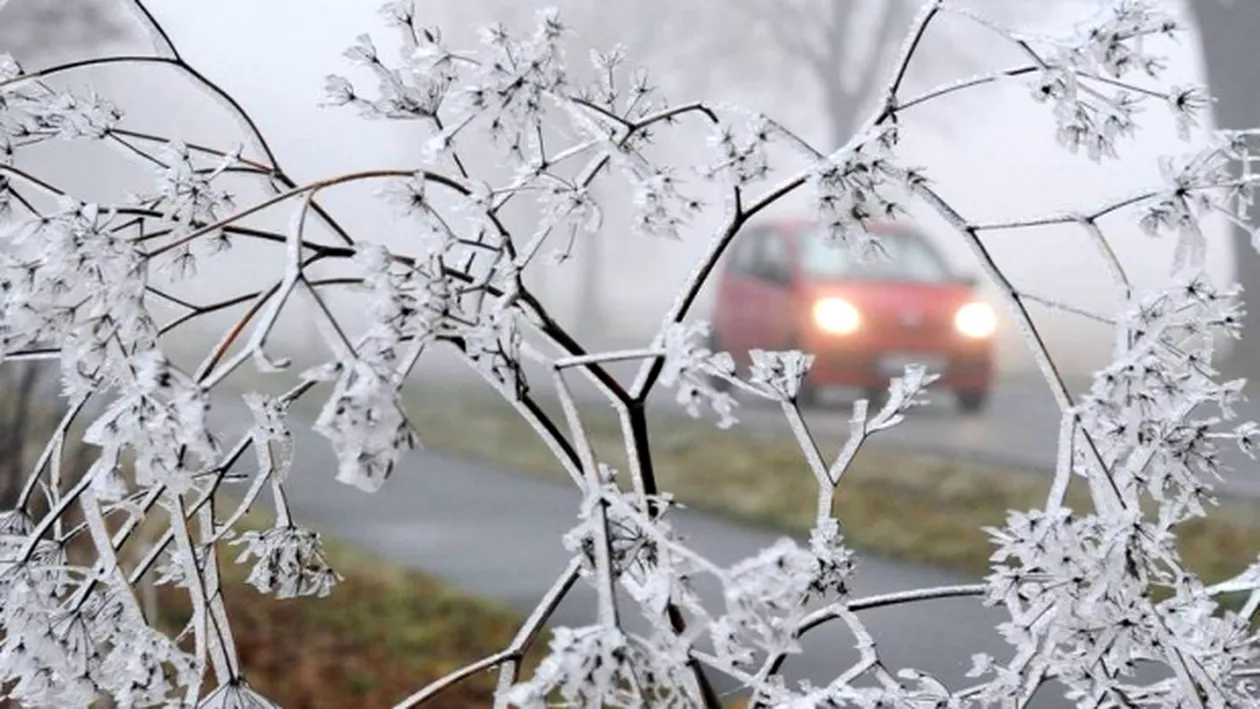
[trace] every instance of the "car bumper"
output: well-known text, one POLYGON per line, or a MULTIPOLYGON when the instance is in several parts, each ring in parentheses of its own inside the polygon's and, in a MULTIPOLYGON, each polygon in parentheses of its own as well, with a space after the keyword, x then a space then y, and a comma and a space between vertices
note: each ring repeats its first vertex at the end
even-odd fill
POLYGON ((902 375, 905 362, 918 362, 942 376, 932 386, 959 391, 984 391, 989 389, 994 377, 993 340, 966 340, 951 337, 943 342, 848 342, 828 339, 806 348, 816 355, 808 380, 811 386, 822 388, 886 388, 893 377, 902 375))

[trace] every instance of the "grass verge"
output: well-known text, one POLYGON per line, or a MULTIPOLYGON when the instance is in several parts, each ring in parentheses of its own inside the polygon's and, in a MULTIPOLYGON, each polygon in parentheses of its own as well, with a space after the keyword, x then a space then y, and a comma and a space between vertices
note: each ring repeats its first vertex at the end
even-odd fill
MULTIPOLYGON (((343 709, 347 707, 389 707, 436 679, 507 646, 523 619, 497 604, 460 593, 420 573, 405 570, 341 543, 324 541, 331 565, 346 578, 329 597, 276 600, 243 583, 250 566, 234 563, 231 549, 221 554, 225 599, 244 673, 251 686, 286 709, 343 709)), ((452 709, 491 707, 497 672, 482 672, 446 690, 425 706, 452 709)), ((182 590, 159 586, 160 627, 177 632, 190 616, 187 595, 182 590)), ((526 655, 527 668, 536 661, 536 651, 526 655)), ((546 648, 546 636, 538 638, 536 648, 546 648)), ((252 523, 240 529, 259 527, 252 523)))
MULTIPOLYGON (((1040 471, 879 448, 878 433, 857 456, 838 487, 833 508, 854 548, 888 557, 933 565, 973 575, 987 573, 992 546, 981 527, 1003 523, 1009 509, 1025 510, 1044 504, 1049 479, 1040 471)), ((650 417, 650 437, 659 485, 686 505, 740 521, 790 532, 807 532, 813 523, 817 489, 796 443, 785 427, 777 431, 755 431, 743 426, 721 431, 711 423, 658 411, 650 417)), ((408 412, 428 449, 567 482, 568 477, 527 424, 504 402, 488 390, 427 383, 418 385, 407 398, 408 412)), ((1260 505, 1226 501, 1207 518, 1185 524, 1180 542, 1188 562, 1210 582, 1225 578, 1255 560, 1260 547, 1260 505)), ((583 420, 598 457, 612 466, 624 466, 621 432, 612 409, 582 405, 583 420)), ((1075 482, 1069 492, 1069 505, 1084 511, 1090 504, 1075 482)), ((556 422, 563 422, 557 401, 540 394, 537 400, 556 422)), ((833 457, 845 440, 819 440, 824 456, 833 457)))
MULTIPOLYGON (((230 553, 221 553, 223 591, 242 667, 248 684, 285 709, 344 709, 348 707, 389 707, 433 681, 506 647, 523 622, 522 617, 492 602, 463 594, 417 572, 405 570, 350 546, 324 538, 329 562, 345 579, 328 598, 274 599, 245 584, 250 565, 233 563, 230 553)), ((483 709, 492 705, 498 669, 488 670, 450 687, 423 705, 427 709, 483 709)), ((180 631, 189 619, 190 607, 186 592, 168 586, 159 587, 159 627, 170 634, 180 631)), ((549 633, 544 629, 524 657, 521 678, 530 677, 548 648, 549 633)), ((748 699, 741 695, 726 699, 725 709, 745 709, 748 699)), ((260 529, 255 517, 237 528, 260 529)))

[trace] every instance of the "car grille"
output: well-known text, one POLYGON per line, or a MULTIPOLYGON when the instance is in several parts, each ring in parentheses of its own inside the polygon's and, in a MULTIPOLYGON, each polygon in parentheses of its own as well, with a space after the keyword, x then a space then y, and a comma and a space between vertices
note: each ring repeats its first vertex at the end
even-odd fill
POLYGON ((952 323, 926 319, 915 322, 906 322, 896 318, 882 318, 869 323, 869 327, 873 330, 881 332, 887 332, 910 333, 928 335, 944 334, 952 331, 952 323))

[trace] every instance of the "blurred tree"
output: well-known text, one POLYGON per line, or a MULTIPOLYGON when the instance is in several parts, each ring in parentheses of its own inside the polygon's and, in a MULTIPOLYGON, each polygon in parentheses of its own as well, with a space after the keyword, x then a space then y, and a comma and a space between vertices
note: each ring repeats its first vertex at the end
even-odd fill
MULTIPOLYGON (((123 5, 110 0, 0 0, 0 53, 12 53, 20 62, 37 64, 64 53, 91 50, 103 43, 125 36, 126 26, 120 12, 123 5)), ((57 393, 58 371, 57 362, 0 362, 0 510, 12 507, 41 446, 48 440, 65 410, 65 403, 57 393)), ((86 467, 87 446, 71 446, 73 459, 66 464, 66 477, 79 475, 86 467)))
POLYGON ((28 60, 72 48, 81 49, 125 36, 125 26, 120 16, 121 3, 110 0, 10 0, 6 3, 0 0, 0 52, 7 52, 22 60, 28 60))
MULTIPOLYGON (((1260 83, 1257 79, 1255 44, 1260 35, 1260 0, 1188 0, 1187 4, 1198 26, 1209 87, 1216 100, 1214 111, 1216 127, 1226 129, 1243 129, 1260 125, 1260 83)), ((1248 301, 1243 338, 1233 349, 1231 366, 1240 374, 1251 377, 1260 376, 1260 257, 1249 233, 1239 227, 1233 230, 1235 237, 1235 263, 1237 280, 1249 291, 1243 295, 1248 301)), ((1251 224, 1259 223, 1260 209, 1254 206, 1248 216, 1251 224)))
MULTIPOLYGON (((649 11, 643 3, 636 4, 640 25, 650 27, 638 49, 642 56, 663 56, 665 66, 688 67, 693 82, 754 85, 766 90, 789 90, 781 99, 800 99, 813 104, 827 134, 818 137, 820 148, 837 148, 849 139, 864 114, 872 108, 873 92, 881 87, 915 13, 923 6, 922 0, 728 0, 719 4, 708 0, 656 0, 662 6, 649 11)), ((937 40, 930 40, 934 60, 915 71, 954 75, 974 69, 982 60, 964 43, 937 40)), ((1051 13, 1050 4, 1019 4, 1001 0, 960 0, 954 4, 1001 22, 1051 13)))
POLYGON ((729 45, 726 51, 760 56, 762 68, 791 81, 805 79, 803 94, 815 101, 828 132, 822 146, 836 148, 849 139, 874 89, 884 78, 881 68, 888 66, 885 55, 896 50, 918 3, 908 0, 736 0, 723 4, 737 23, 742 24, 736 44, 729 45), (757 47, 772 50, 768 58, 757 47))
MULTIPOLYGON (((44 445, 50 440, 68 409, 65 400, 58 395, 58 363, 54 360, 7 362, 0 365, 0 510, 12 509, 33 466, 37 461, 44 445)), ((94 448, 74 438, 70 438, 63 454, 61 465, 63 481, 74 482, 87 470, 94 448)), ((37 495, 28 507, 29 512, 39 509, 43 499, 37 495)))
POLYGON ((9 363, 0 372, 0 435, 0 509, 10 509, 14 507, 23 480, 30 446, 34 445, 32 429, 39 433, 47 433, 47 427, 38 425, 33 419, 31 403, 36 398, 39 381, 41 377, 41 369, 36 363, 9 363))

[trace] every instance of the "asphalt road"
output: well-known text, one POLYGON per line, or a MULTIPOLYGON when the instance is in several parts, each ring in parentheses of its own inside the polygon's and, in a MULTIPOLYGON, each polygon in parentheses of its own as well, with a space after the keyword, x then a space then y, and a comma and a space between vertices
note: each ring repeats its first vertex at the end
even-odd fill
MULTIPOLYGON (((916 409, 901 423, 874 436, 870 445, 925 452, 1050 471, 1054 469, 1057 450, 1059 411, 1046 383, 1033 374, 999 380, 992 390, 988 406, 978 414, 959 413, 949 392, 929 392, 930 405, 916 409)), ((1231 443, 1222 444, 1222 460, 1233 469, 1223 472, 1223 481, 1214 482, 1221 496, 1260 500, 1260 463, 1248 459, 1231 443)), ((841 441, 847 436, 852 397, 841 392, 828 401, 805 412, 805 417, 818 437, 841 441)), ((751 397, 742 397, 737 415, 742 425, 762 429, 786 426, 778 408, 751 397)), ((1240 421, 1249 419, 1260 422, 1260 395, 1251 394, 1254 398, 1235 407, 1240 421)), ((608 368, 621 382, 633 382, 635 366, 617 362, 608 368)), ((672 391, 656 388, 652 404, 677 410, 672 391)), ((1089 388, 1089 380, 1080 378, 1068 382, 1069 392, 1075 397, 1089 388)), ((574 391, 589 396, 597 395, 592 386, 574 387, 574 391)), ((547 378, 539 376, 531 378, 534 387, 546 388, 547 378)), ((1246 392, 1253 392, 1255 387, 1248 385, 1246 392)))
MULTIPOLYGON (((1058 410, 1045 384, 1028 378, 1003 381, 994 389, 988 406, 979 414, 965 414, 958 412, 947 394, 929 393, 929 406, 914 409, 900 424, 877 434, 872 444, 1017 464, 1024 466, 1052 469, 1055 461, 1058 430, 1058 410)), ((818 433, 842 437, 847 434, 852 398, 839 397, 805 411, 805 418, 818 433)), ((783 417, 777 408, 766 406, 757 401, 745 400, 738 415, 746 425, 762 427, 780 426, 783 417)))
MULTIPOLYGON (((379 494, 366 494, 334 481, 335 468, 326 442, 305 428, 295 431, 298 453, 288 486, 291 508, 298 520, 326 533, 351 542, 398 563, 421 569, 469 592, 493 598, 523 612, 531 610, 569 562, 560 537, 574 523, 579 499, 570 487, 423 452, 411 453, 379 494)), ((1001 614, 973 599, 956 597, 864 613, 888 668, 912 667, 932 673, 951 686, 965 686, 972 653, 985 652, 1004 658, 1009 650, 993 629, 1001 614)), ((692 547, 719 564, 730 564, 775 542, 778 534, 741 527, 701 514, 681 511, 674 523, 692 547)), ((856 657, 854 637, 841 625, 823 627, 807 638, 806 653, 785 665, 788 678, 827 682, 845 670, 856 657)), ((975 582, 971 579, 922 567, 862 557, 853 588, 855 596, 975 582)), ((595 595, 581 580, 553 618, 555 625, 586 625, 596 618, 595 595)), ((216 404, 212 422, 229 436, 243 431, 249 418, 240 406, 216 404)), ((721 603, 713 588, 700 587, 708 603, 721 603)), ((733 682, 718 683, 722 691, 735 689, 733 682)))
MULTIPOLYGON (((1050 471, 1054 468, 1057 451, 1059 411, 1045 383, 1029 378, 1001 381, 994 389, 989 407, 977 415, 959 414, 948 395, 935 395, 930 406, 914 410, 900 425, 877 433, 872 444, 1024 466, 1050 471)), ((1214 482, 1221 497, 1260 500, 1260 462, 1249 460, 1231 441, 1221 444, 1222 459, 1229 468, 1222 473, 1223 480, 1214 482)), ((818 432, 841 436, 847 429, 848 406, 842 402, 835 406, 815 409, 806 413, 807 419, 818 432)), ((744 419, 749 425, 762 426, 779 425, 780 414, 775 410, 753 405, 744 407, 744 419)), ((1250 420, 1260 422, 1260 402, 1254 393, 1251 399, 1235 407, 1239 421, 1250 420)), ((1082 381, 1069 388, 1074 397, 1087 387, 1082 381)))
MULTIPOLYGON (((997 380, 987 407, 977 414, 959 413, 947 392, 932 393, 933 405, 915 409, 902 423, 872 438, 871 446, 903 449, 1051 471, 1056 459, 1059 413, 1047 385, 1034 373, 997 380)), ((1233 469, 1225 471, 1217 487, 1222 496, 1260 500, 1260 463, 1248 459, 1231 444, 1222 445, 1223 461, 1233 469)), ((805 417, 818 436, 841 441, 847 434, 850 408, 843 395, 805 412, 805 417)), ((446 383, 462 379, 480 387, 486 386, 468 366, 444 350, 428 353, 418 372, 420 378, 446 383)), ((743 426, 761 429, 785 427, 780 410, 763 402, 743 400, 737 414, 743 426)), ((1246 391, 1254 398, 1235 407, 1240 419, 1260 421, 1260 397, 1250 383, 1246 391)), ((618 380, 628 385, 634 378, 638 362, 616 362, 606 367, 618 380)), ((672 391, 658 387, 651 400, 652 405, 678 411, 672 391)), ((530 386, 538 391, 551 388, 549 374, 531 366, 530 386)), ((577 375, 571 381, 576 395, 591 398, 600 395, 577 375)), ((1089 381, 1082 377, 1068 382, 1070 392, 1075 396, 1088 389, 1089 381)), ((639 346, 622 343, 597 343, 597 350, 639 346)))

